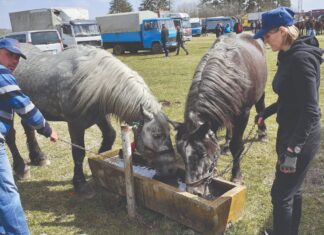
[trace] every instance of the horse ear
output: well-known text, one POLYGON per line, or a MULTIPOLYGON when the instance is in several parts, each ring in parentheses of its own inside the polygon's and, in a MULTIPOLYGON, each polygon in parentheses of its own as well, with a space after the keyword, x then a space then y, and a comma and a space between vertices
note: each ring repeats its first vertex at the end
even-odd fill
POLYGON ((190 131, 191 129, 190 134, 196 133, 206 122, 202 120, 196 112, 190 111, 189 113, 188 126, 190 131))
POLYGON ((143 105, 140 105, 141 112, 144 118, 144 120, 152 120, 154 117, 153 113, 150 112, 143 107, 143 105))

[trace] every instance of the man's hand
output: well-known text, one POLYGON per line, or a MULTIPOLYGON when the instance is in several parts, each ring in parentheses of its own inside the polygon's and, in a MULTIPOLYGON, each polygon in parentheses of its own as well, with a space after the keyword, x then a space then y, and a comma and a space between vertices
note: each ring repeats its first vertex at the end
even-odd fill
POLYGON ((55 142, 58 140, 58 136, 56 132, 53 130, 50 136, 50 141, 55 142))
POLYGON ((280 171, 284 173, 295 173, 296 171, 297 159, 297 155, 292 151, 287 149, 285 153, 282 154, 280 161, 280 171))

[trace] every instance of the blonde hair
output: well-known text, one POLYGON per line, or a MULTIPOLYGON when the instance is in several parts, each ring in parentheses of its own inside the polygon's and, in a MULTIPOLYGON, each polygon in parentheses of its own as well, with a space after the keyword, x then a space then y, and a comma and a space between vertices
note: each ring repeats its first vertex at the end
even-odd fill
POLYGON ((283 45, 288 45, 290 46, 299 36, 299 29, 294 25, 289 26, 283 27, 285 28, 286 36, 283 43, 285 44, 283 45))

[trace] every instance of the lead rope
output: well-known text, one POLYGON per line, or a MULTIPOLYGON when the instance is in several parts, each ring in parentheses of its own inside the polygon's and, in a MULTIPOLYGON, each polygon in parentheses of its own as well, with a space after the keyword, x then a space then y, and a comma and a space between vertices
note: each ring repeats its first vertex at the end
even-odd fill
MULTIPOLYGON (((64 139, 60 138, 58 140, 66 144, 77 148, 85 151, 86 152, 90 153, 94 155, 99 155, 104 156, 106 155, 96 152, 92 151, 91 149, 92 149, 97 146, 95 146, 91 148, 87 149, 84 147, 73 143, 64 139)), ((141 126, 140 122, 133 122, 132 128, 139 128, 141 126)))
MULTIPOLYGON (((244 149, 243 153, 242 153, 238 162, 242 162, 241 161, 249 150, 254 142, 258 134, 257 131, 254 135, 253 138, 250 139, 254 130, 257 125, 258 124, 254 124, 249 132, 248 136, 245 139, 245 143, 248 140, 250 140, 250 142, 247 147, 247 148, 244 149)), ((232 162, 227 165, 227 166, 221 173, 217 174, 216 173, 216 177, 223 177, 225 173, 227 173, 230 169, 231 166, 233 162, 232 162)))
POLYGON ((61 138, 58 139, 58 140, 64 143, 77 148, 85 151, 86 152, 90 153, 94 155, 99 155, 104 156, 106 156, 100 153, 96 152, 95 152, 91 150, 92 148, 91 149, 87 149, 79 145, 73 143, 69 141, 65 140, 61 138))

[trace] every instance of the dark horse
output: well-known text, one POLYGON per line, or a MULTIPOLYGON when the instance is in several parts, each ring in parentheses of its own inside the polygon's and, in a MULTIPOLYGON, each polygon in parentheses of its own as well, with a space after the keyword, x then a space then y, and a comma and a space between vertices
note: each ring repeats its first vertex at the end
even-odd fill
MULTIPOLYGON (((80 46, 68 49, 61 53, 52 55, 42 53, 36 48, 30 45, 22 45, 22 48, 28 59, 20 64, 15 73, 20 87, 31 99, 49 121, 66 121, 72 143, 84 147, 84 140, 85 130, 95 124, 100 128, 103 138, 99 153, 110 150, 114 142, 116 134, 110 122, 109 113, 126 123, 139 122, 136 135, 137 151, 145 157, 157 171, 159 175, 165 176, 173 175, 176 171, 175 162, 175 154, 170 137, 170 129, 167 117, 161 112, 161 106, 152 94, 143 79, 138 74, 112 55, 104 50, 91 47, 80 46)), ((83 162, 85 155, 85 150, 72 146, 74 165, 73 185, 76 192, 89 197, 93 195, 93 190, 86 181, 83 171, 83 162)), ((45 157, 39 147, 33 130, 29 126, 23 125, 26 133, 31 162, 38 165, 45 161, 45 157)), ((14 159, 14 168, 17 174, 25 174, 26 166, 15 144, 15 132, 13 131, 8 135, 7 142, 14 159)))
POLYGON ((264 102, 263 97, 267 76, 267 69, 263 42, 254 40, 249 34, 230 35, 219 38, 203 57, 196 69, 187 99, 184 117, 184 123, 176 125, 177 133, 176 138, 178 151, 184 159, 186 170, 186 177, 187 191, 197 194, 204 195, 208 195, 208 187, 206 187, 209 178, 212 177, 220 151, 217 138, 215 134, 220 128, 225 127, 232 129, 232 138, 230 142, 230 150, 233 156, 232 180, 235 181, 241 180, 242 176, 240 168, 240 157, 244 149, 243 134, 247 124, 251 107, 259 102, 264 102))

